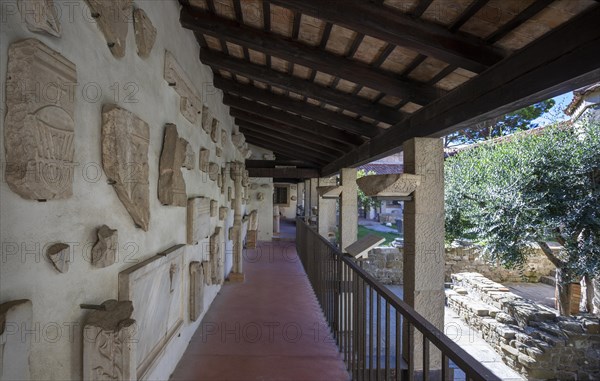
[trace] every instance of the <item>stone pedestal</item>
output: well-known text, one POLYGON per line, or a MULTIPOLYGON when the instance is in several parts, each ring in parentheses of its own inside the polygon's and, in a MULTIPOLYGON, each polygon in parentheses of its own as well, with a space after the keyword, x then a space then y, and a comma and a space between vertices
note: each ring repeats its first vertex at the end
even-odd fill
MULTIPOLYGON (((404 300, 425 318, 438 328, 443 330, 444 318, 444 180, 443 165, 444 161, 442 140, 433 138, 415 138, 404 143, 404 172, 421 176, 421 182, 414 192, 412 201, 405 202, 404 219, 404 300)), ((414 334, 414 343, 411 347, 416 370, 422 369, 422 337, 416 330, 410 334, 414 334)), ((430 361, 430 369, 438 369, 441 365, 441 359, 437 350, 431 344, 430 361)), ((406 326, 404 337, 406 337, 406 326)))
POLYGON ((357 240, 358 224, 358 212, 357 191, 358 189, 356 181, 357 171, 355 168, 347 168, 341 170, 341 186, 343 187, 340 200, 340 220, 339 224, 340 238, 340 247, 342 251, 348 246, 357 240))

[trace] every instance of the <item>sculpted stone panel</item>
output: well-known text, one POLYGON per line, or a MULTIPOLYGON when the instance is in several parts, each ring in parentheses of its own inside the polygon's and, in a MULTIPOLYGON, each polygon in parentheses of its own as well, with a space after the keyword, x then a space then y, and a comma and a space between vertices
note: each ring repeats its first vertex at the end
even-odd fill
POLYGON ((116 261, 118 246, 118 231, 110 228, 106 225, 104 225, 98 229, 97 234, 98 240, 92 249, 92 263, 94 267, 103 268, 111 265, 116 261))
POLYGON ((32 32, 46 33, 57 38, 61 36, 61 25, 54 6, 53 0, 18 0, 17 4, 22 17, 28 29, 32 32))
POLYGON ((222 149, 220 147, 216 147, 216 156, 220 158, 221 156, 222 158, 223 153, 222 149))
POLYGON ((5 164, 5 179, 10 189, 25 199, 42 200, 65 199, 71 197, 73 181, 74 136, 75 88, 77 84, 76 68, 74 64, 36 39, 28 39, 11 44, 8 50, 8 60, 6 84, 6 112, 4 128, 5 164))
POLYGON ((224 221, 227 216, 229 209, 228 207, 220 207, 219 210, 219 219, 220 221, 224 221))
POLYGON ((163 146, 160 159, 159 168, 158 197, 160 201, 163 205, 167 205, 184 207, 187 206, 187 201, 186 186, 181 169, 184 164, 186 157, 186 149, 189 144, 185 139, 179 137, 176 125, 172 124, 167 124, 165 128, 163 146))
POLYGON ((208 107, 203 105, 202 110, 202 127, 205 132, 210 135, 212 131, 213 122, 213 118, 214 118, 212 113, 208 107))
POLYGON ((218 164, 213 162, 210 162, 209 165, 209 176, 210 180, 215 181, 217 181, 220 174, 220 168, 218 164))
POLYGON ((216 200, 211 200, 210 203, 210 217, 217 217, 218 213, 218 201, 216 200))
POLYGON ((0 380, 30 380, 30 356, 31 340, 36 337, 32 320, 32 304, 30 300, 22 299, 20 300, 15 300, 0 304, 0 380))
POLYGON ((362 191, 368 196, 375 196, 392 197, 396 196, 400 197, 409 195, 416 190, 421 181, 421 176, 405 173, 401 174, 371 175, 357 179, 357 184, 362 191))
POLYGON ((147 58, 150 54, 155 42, 157 31, 145 12, 141 8, 136 8, 133 13, 135 37, 138 55, 143 58, 147 58))
POLYGON ((133 304, 134 309, 132 318, 136 320, 138 328, 135 333, 134 339, 137 343, 136 354, 136 369, 137 379, 145 379, 148 371, 158 360, 167 344, 176 336, 184 321, 184 303, 185 296, 183 271, 187 267, 184 262, 185 254, 185 245, 176 245, 165 251, 158 254, 119 273, 119 301, 125 301, 130 300, 133 304))
POLYGON ((241 148, 245 142, 245 136, 241 133, 234 133, 236 134, 232 134, 232 142, 236 148, 241 148))
POLYGON ((219 144, 219 139, 221 134, 220 123, 218 120, 213 118, 212 123, 210 136, 213 143, 218 144, 219 144))
POLYGON ((226 130, 224 129, 222 129, 221 134, 221 146, 224 147, 228 141, 228 134, 226 130))
POLYGON ((210 247, 211 279, 211 284, 222 284, 224 280, 224 262, 223 243, 224 245, 223 229, 220 227, 216 227, 214 232, 210 239, 210 247))
POLYGON ((208 173, 209 171, 210 155, 210 150, 202 148, 200 149, 199 158, 199 169, 203 172, 208 173))
POLYGON ((258 230, 258 211, 256 210, 252 210, 249 215, 248 224, 248 230, 258 230))
POLYGON ((104 36, 111 53, 118 58, 124 57, 126 52, 126 42, 132 11, 133 0, 85 0, 90 8, 92 17, 95 19, 98 27, 104 36))
POLYGON ((210 264, 206 261, 201 262, 197 261, 190 262, 190 288, 189 305, 190 321, 197 321, 204 310, 204 287, 211 278, 205 278, 206 274, 206 270, 210 264))
POLYGON ((180 96, 180 111, 187 120, 193 124, 195 124, 199 116, 202 112, 202 102, 189 78, 180 66, 173 55, 169 51, 165 51, 165 57, 164 78, 168 83, 180 96))
POLYGON ((136 329, 136 322, 132 317, 134 308, 131 301, 124 301, 108 300, 101 304, 102 309, 92 311, 87 317, 84 324, 83 335, 83 380, 108 380, 127 381, 136 379, 136 342, 134 336, 136 329))
POLYGON ((131 216, 136 226, 148 231, 150 218, 149 197, 149 171, 148 158, 149 136, 149 125, 134 114, 115 105, 111 104, 104 106, 102 112, 102 160, 104 170, 118 197, 131 216))
POLYGON ((192 146, 189 142, 186 141, 185 152, 184 162, 182 164, 183 167, 189 170, 193 170, 195 167, 195 153, 192 146))
POLYGON ((187 244, 192 245, 196 245, 199 241, 208 237, 210 233, 211 200, 203 197, 197 197, 195 198, 190 198, 187 203, 187 244))
POLYGON ((62 243, 57 243, 50 246, 47 250, 47 256, 50 261, 55 269, 60 273, 64 273, 68 272, 71 260, 70 255, 70 246, 66 244, 62 243))

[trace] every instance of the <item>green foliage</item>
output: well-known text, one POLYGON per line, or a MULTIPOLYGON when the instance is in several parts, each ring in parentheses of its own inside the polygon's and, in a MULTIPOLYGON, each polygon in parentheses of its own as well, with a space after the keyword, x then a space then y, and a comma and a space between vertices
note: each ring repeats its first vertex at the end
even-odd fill
MULTIPOLYGON (((372 197, 366 196, 363 191, 359 187, 358 192, 358 204, 367 212, 370 208, 374 208, 379 206, 379 202, 375 201, 372 197)), ((377 174, 373 171, 366 171, 363 169, 357 170, 357 179, 365 176, 377 174)))
POLYGON ((446 146, 461 144, 467 144, 507 135, 520 131, 527 130, 539 126, 533 121, 551 109, 556 104, 552 98, 507 114, 500 118, 485 123, 472 128, 461 130, 447 136, 445 142, 446 146))
POLYGON ((359 225, 358 228, 358 235, 357 235, 359 240, 365 236, 371 234, 379 236, 385 238, 385 241, 379 246, 390 246, 393 241, 397 238, 401 236, 396 233, 391 233, 382 232, 370 229, 366 227, 359 225))
POLYGON ((486 144, 460 153, 446 161, 446 218, 447 240, 470 238, 482 244, 493 259, 508 267, 520 266, 525 262, 531 243, 558 240, 566 249, 555 258, 545 252, 571 280, 582 274, 600 274, 600 185, 598 179, 600 164, 600 124, 589 124, 581 127, 567 128, 551 127, 539 134, 520 134, 509 141, 486 144))

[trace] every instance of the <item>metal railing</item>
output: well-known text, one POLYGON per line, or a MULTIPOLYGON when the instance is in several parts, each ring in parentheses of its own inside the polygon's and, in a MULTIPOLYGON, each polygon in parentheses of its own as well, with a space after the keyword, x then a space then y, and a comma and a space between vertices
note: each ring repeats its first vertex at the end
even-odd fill
POLYGON ((460 347, 452 340, 391 291, 368 274, 349 256, 344 254, 300 219, 296 220, 296 243, 297 251, 349 372, 354 380, 466 380, 495 381, 500 379, 460 347))

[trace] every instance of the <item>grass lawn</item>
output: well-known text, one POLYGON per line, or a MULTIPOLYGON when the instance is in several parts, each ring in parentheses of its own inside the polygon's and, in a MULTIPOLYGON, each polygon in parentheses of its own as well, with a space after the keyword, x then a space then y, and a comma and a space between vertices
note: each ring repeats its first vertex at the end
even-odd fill
POLYGON ((369 234, 373 234, 382 237, 386 239, 381 245, 384 246, 389 246, 396 238, 400 237, 399 234, 395 233, 386 233, 375 231, 359 225, 358 228, 358 239, 360 239, 365 236, 369 234))

